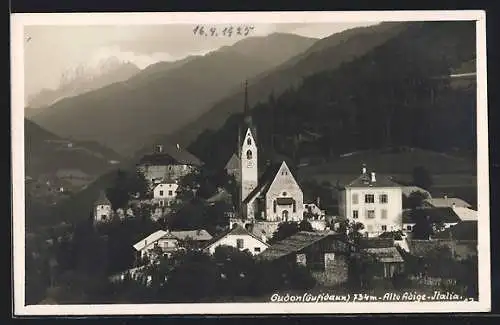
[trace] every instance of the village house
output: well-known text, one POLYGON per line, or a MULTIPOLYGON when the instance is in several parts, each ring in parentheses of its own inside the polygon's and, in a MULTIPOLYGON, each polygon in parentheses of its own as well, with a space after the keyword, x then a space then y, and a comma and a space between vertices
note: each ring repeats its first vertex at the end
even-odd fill
POLYGON ((353 181, 343 187, 339 188, 339 212, 340 216, 354 222, 358 222, 364 225, 363 233, 370 237, 374 237, 386 231, 394 231, 402 229, 402 191, 401 186, 393 181, 388 177, 379 175, 378 178, 375 172, 368 173, 364 166, 361 175, 353 181))
POLYGON ((207 231, 203 229, 197 230, 189 230, 171 231, 171 234, 179 240, 179 245, 184 248, 199 249, 205 246, 209 242, 214 238, 207 231))
POLYGON ((153 189, 153 196, 152 203, 156 203, 161 207, 170 205, 175 199, 177 195, 177 191, 179 186, 176 181, 172 181, 168 182, 163 182, 156 185, 153 189))
POLYGON ((150 188, 153 189, 156 185, 164 183, 170 185, 173 181, 177 181, 184 176, 201 167, 202 163, 198 158, 185 150, 181 149, 179 145, 173 146, 163 144, 158 146, 157 144, 155 152, 143 156, 140 161, 137 167, 138 171, 143 174, 150 188))
POLYGON ((141 259, 147 258, 151 261, 158 257, 158 253, 168 256, 179 249, 179 242, 178 238, 168 231, 162 230, 158 230, 140 241, 133 245, 133 248, 137 251, 138 255, 137 257, 141 259))
POLYGON ((98 198, 94 203, 93 213, 93 217, 94 223, 109 222, 113 217, 113 212, 111 203, 107 197, 104 191, 101 191, 99 196, 98 198))
POLYGON ((235 224, 233 228, 228 230, 224 232, 220 235, 213 239, 202 249, 210 254, 213 254, 218 246, 229 246, 234 247, 242 251, 248 250, 252 255, 257 255, 265 251, 269 246, 269 245, 260 238, 245 229, 238 224, 235 224))
POLYGON ((359 245, 361 255, 362 253, 372 258, 372 263, 370 266, 370 271, 375 279, 390 279, 404 271, 404 260, 397 247, 396 241, 392 238, 370 238, 361 240, 359 245))
POLYGON ((460 217, 456 214, 453 208, 449 207, 427 207, 425 208, 417 208, 416 210, 412 210, 408 209, 403 211, 403 231, 409 234, 412 232, 414 227, 418 220, 416 219, 419 217, 426 217, 429 223, 433 225, 445 228, 456 225, 460 221, 460 217))
POLYGON ((327 286, 332 286, 344 283, 348 281, 349 273, 349 262, 350 254, 354 251, 354 247, 348 243, 346 238, 341 234, 329 231, 321 232, 310 232, 302 231, 274 244, 261 254, 257 258, 269 261, 289 263, 292 266, 303 266, 310 270, 312 275, 318 283, 327 286))

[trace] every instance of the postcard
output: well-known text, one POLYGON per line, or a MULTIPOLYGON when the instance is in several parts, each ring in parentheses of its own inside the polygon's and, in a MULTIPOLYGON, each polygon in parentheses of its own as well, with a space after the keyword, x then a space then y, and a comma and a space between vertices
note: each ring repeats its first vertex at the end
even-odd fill
POLYGON ((129 315, 324 314, 484 312, 491 309, 486 51, 485 11, 352 11, 348 12, 228 12, 13 14, 11 18, 13 197, 13 290, 15 316, 129 315))

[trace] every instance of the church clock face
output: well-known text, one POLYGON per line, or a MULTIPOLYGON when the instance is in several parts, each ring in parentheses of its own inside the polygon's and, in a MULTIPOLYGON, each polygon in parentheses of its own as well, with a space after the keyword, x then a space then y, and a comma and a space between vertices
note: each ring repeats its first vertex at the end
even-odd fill
POLYGON ((251 168, 252 167, 254 166, 254 162, 250 160, 248 161, 247 162, 247 167, 251 168))

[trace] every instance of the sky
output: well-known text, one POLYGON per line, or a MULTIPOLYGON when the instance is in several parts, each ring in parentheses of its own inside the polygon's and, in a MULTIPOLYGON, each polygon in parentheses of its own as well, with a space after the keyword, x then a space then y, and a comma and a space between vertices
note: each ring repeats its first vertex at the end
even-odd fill
MULTIPOLYGON (((230 45, 245 37, 258 36, 263 36, 276 32, 291 33, 308 37, 323 38, 346 29, 375 24, 373 23, 283 23, 281 24, 258 24, 245 36, 200 36, 193 33, 194 25, 118 25, 97 26, 93 25, 84 26, 78 25, 61 25, 25 26, 24 32, 25 36, 24 50, 25 62, 25 93, 26 97, 33 95, 45 88, 53 89, 58 87, 62 74, 80 64, 91 66, 95 65, 103 59, 114 56, 124 61, 132 62, 142 69, 150 64, 162 61, 174 61, 190 55, 201 55, 226 45, 230 45)), ((224 29, 225 25, 204 25, 207 31, 213 26, 220 32, 224 29)), ((249 24, 241 24, 243 28, 249 24)), ((234 28, 238 26, 233 24, 234 28)))

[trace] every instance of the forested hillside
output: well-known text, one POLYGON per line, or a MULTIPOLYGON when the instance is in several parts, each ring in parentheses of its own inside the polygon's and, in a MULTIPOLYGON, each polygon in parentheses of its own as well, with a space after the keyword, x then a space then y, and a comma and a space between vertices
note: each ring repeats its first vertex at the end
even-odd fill
MULTIPOLYGON (((450 87, 449 73, 475 58, 475 26, 473 22, 419 22, 410 24, 405 30, 357 59, 342 63, 338 69, 322 71, 305 78, 299 86, 290 88, 275 98, 269 88, 269 99, 265 102, 254 105, 252 112, 258 131, 259 144, 264 151, 276 150, 298 160, 302 157, 322 155, 329 157, 356 150, 380 148, 391 146, 408 146, 444 152, 454 147, 467 150, 475 150, 476 129, 476 87, 450 87), (307 134, 313 134, 314 138, 306 142, 302 140, 307 134)), ((236 124, 240 117, 235 114, 228 119, 223 127, 216 131, 207 130, 190 146, 189 150, 209 164, 220 166, 226 162, 236 146, 236 124)))

